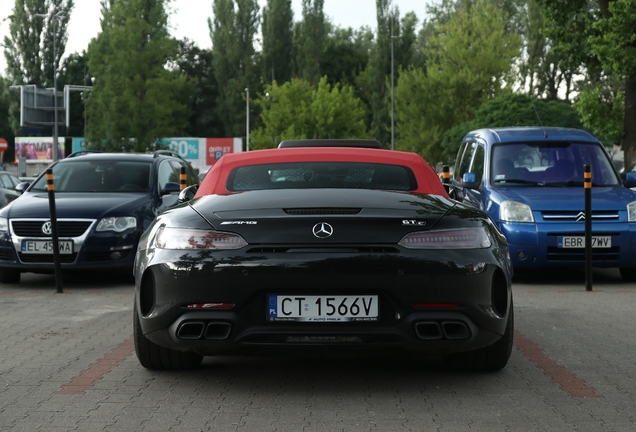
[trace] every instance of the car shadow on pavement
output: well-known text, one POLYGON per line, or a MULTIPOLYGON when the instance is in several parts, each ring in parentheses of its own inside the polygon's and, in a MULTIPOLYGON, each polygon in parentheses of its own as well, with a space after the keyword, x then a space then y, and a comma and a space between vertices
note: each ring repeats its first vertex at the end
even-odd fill
MULTIPOLYGON (((524 283, 540 285, 551 285, 556 284, 565 286, 570 285, 585 286, 586 282, 586 276, 585 269, 542 269, 539 271, 535 269, 515 269, 513 280, 513 284, 518 283, 524 283)), ((606 284, 633 285, 633 282, 627 282, 622 279, 618 269, 608 269, 594 268, 592 272, 592 286, 596 283, 601 284, 606 284)))
MULTIPOLYGON (((109 271, 101 272, 91 271, 93 272, 79 273, 74 272, 62 275, 60 284, 63 289, 83 289, 128 288, 132 289, 134 286, 134 279, 131 275, 109 271)), ((57 288, 56 276, 51 274, 22 273, 20 282, 16 284, 0 284, 1 288, 9 288, 19 290, 34 290, 51 289, 54 293, 57 288)))

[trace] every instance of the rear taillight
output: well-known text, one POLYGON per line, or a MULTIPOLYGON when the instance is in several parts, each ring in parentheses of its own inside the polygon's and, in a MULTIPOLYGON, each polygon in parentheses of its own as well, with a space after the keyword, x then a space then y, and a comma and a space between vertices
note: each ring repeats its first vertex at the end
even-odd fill
POLYGON ((482 227, 469 228, 442 230, 414 232, 406 235, 402 238, 398 244, 409 249, 477 249, 490 247, 491 241, 486 229, 482 227))

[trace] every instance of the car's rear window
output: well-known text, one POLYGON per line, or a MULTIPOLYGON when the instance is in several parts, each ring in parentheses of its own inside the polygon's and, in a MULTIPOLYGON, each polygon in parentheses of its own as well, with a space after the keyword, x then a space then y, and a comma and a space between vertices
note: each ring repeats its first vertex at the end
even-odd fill
POLYGON ((404 166, 372 163, 344 162, 291 162, 254 165, 238 167, 232 170, 228 177, 227 190, 232 191, 241 191, 275 189, 332 188, 374 189, 387 190, 409 191, 417 189, 416 177, 410 168, 404 166))
MULTIPOLYGON (((151 162, 131 161, 89 161, 76 160, 57 164, 53 168, 54 188, 56 192, 149 192, 151 181, 151 162)), ((33 186, 31 190, 47 190, 46 176, 42 176, 33 186)))

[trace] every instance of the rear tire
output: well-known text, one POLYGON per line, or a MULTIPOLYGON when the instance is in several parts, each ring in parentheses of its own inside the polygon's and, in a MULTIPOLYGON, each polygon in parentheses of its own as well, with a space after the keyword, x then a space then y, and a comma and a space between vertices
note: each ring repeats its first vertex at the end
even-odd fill
POLYGON ((21 274, 18 270, 10 269, 4 268, 6 269, 0 269, 0 283, 11 284, 17 284, 20 282, 21 274))
POLYGON ((141 327, 136 304, 134 306, 134 341, 135 351, 141 365, 145 368, 155 370, 177 370, 192 369, 200 366, 203 356, 199 354, 190 352, 184 352, 159 346, 146 338, 143 333, 141 327))
POLYGON ((636 268, 621 268, 619 269, 621 277, 624 281, 631 282, 636 282, 636 268))
POLYGON ((455 353, 445 357, 444 360, 448 365, 464 370, 477 371, 498 371, 505 367, 509 360, 512 351, 514 332, 514 313, 513 306, 511 303, 506 329, 503 336, 498 341, 491 345, 477 350, 460 353, 455 353))

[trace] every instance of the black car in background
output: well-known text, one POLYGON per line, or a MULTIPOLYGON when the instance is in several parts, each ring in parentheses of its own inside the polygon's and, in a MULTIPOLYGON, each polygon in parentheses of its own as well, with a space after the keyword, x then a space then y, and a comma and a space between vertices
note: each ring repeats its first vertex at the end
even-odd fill
MULTIPOLYGON (((199 184, 197 174, 187 162, 171 153, 160 151, 153 154, 97 153, 72 155, 52 165, 54 184, 61 268, 63 272, 74 270, 114 270, 131 274, 135 254, 140 236, 159 213, 176 204, 180 187, 181 168, 186 168, 186 185, 199 184)), ((22 272, 49 273, 54 271, 51 225, 46 175, 42 175, 29 185, 20 197, 0 210, 0 283, 18 283, 22 272)))
POLYGON ((21 194, 16 189, 17 185, 24 181, 9 172, 0 172, 0 208, 5 206, 12 201, 17 198, 21 194))

